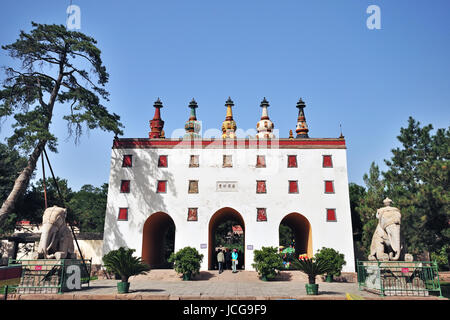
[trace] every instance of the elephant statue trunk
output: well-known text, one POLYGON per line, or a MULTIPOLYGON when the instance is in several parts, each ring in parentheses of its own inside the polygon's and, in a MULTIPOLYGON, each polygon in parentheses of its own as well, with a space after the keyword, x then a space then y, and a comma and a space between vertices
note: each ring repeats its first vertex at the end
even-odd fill
POLYGON ((389 252, 389 260, 395 261, 399 260, 401 252, 400 230, 400 224, 398 224, 394 223, 386 227, 386 232, 388 237, 388 241, 385 243, 391 247, 389 248, 393 250, 389 252))

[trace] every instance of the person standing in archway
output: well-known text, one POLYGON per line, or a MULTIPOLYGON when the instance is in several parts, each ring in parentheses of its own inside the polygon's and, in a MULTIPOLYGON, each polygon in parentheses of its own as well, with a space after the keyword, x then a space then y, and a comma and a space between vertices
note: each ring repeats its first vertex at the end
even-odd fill
POLYGON ((219 249, 217 256, 217 259, 219 272, 220 275, 223 271, 223 265, 225 261, 225 257, 223 252, 222 249, 219 249))
POLYGON ((232 263, 232 269, 233 271, 231 272, 235 273, 237 272, 236 268, 238 261, 238 254, 236 249, 233 249, 233 251, 231 255, 232 263))

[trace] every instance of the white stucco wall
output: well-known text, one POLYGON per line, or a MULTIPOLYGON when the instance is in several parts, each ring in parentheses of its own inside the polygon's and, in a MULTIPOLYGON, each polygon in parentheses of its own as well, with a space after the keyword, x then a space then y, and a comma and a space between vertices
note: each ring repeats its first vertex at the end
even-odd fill
POLYGON ((279 224, 286 215, 293 212, 301 213, 311 223, 313 252, 323 247, 331 247, 344 254, 347 262, 343 269, 344 272, 354 272, 354 259, 347 170, 346 149, 287 148, 263 149, 222 149, 134 148, 132 149, 112 149, 108 199, 105 222, 103 254, 122 246, 136 249, 136 255, 141 256, 144 223, 151 214, 161 211, 170 215, 176 225, 175 244, 175 251, 187 246, 196 247, 204 256, 202 270, 208 269, 208 248, 202 249, 200 244, 208 244, 208 226, 211 216, 221 208, 230 207, 239 212, 245 221, 245 270, 252 270, 253 250, 248 250, 247 245, 253 245, 253 249, 259 249, 263 246, 279 246, 279 224), (237 192, 216 192, 216 181, 237 181, 237 192), (299 180, 299 194, 288 194, 288 180, 299 180), (187 221, 187 210, 191 207, 198 207, 198 221, 187 221), (188 194, 188 180, 198 180, 199 194, 188 194), (256 180, 266 180, 267 194, 256 194, 256 180), (334 180, 335 194, 324 194, 324 180, 334 180), (337 222, 326 222, 326 208, 336 208, 337 222), (133 154, 133 166, 129 168, 122 168, 122 159, 125 154, 133 154), (156 193, 157 180, 167 180, 167 194, 156 193), (119 207, 128 207, 128 221, 117 221, 119 207), (267 222, 257 222, 257 208, 267 208, 267 222), (223 154, 232 155, 233 161, 233 168, 222 168, 223 154), (157 168, 158 155, 168 155, 168 168, 157 168), (287 168, 287 155, 297 155, 298 168, 287 168), (322 168, 322 155, 332 155, 333 168, 322 168), (130 193, 120 193, 120 180, 131 180, 130 193), (200 168, 188 168, 191 154, 199 155, 200 168), (266 168, 256 168, 256 155, 266 155, 266 168))

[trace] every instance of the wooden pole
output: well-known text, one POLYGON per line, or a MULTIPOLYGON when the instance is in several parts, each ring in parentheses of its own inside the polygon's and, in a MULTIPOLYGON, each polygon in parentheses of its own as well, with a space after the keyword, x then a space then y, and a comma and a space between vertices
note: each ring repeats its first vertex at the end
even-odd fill
POLYGON ((45 209, 49 208, 48 207, 47 198, 46 181, 45 173, 44 160, 44 156, 45 155, 41 154, 42 165, 43 177, 44 196, 45 205, 45 209))
MULTIPOLYGON (((43 152, 45 156, 52 175, 53 179, 59 195, 63 204, 65 208, 66 206, 65 201, 59 188, 59 186, 56 179, 52 169, 51 165, 44 147, 43 152)), ((83 265, 84 265, 86 273, 87 273, 88 277, 90 277, 90 274, 85 263, 85 261, 78 243, 72 224, 70 220, 68 221, 69 225, 77 247, 79 253, 82 260, 83 265)))

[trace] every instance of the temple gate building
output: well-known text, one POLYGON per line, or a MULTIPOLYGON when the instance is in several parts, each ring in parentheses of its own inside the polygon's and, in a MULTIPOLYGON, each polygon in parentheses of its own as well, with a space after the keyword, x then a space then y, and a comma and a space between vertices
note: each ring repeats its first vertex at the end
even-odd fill
POLYGON ((189 104, 190 115, 185 125, 186 132, 183 138, 175 139, 165 138, 161 116, 162 103, 159 99, 154 103, 155 113, 150 123, 151 130, 148 138, 116 138, 113 142, 103 245, 103 254, 121 246, 136 249, 136 254, 154 268, 163 267, 168 254, 167 242, 173 242, 172 250, 177 251, 186 246, 194 247, 204 255, 201 270, 213 269, 215 265, 215 247, 222 245, 215 242, 215 233, 218 226, 225 221, 234 219, 241 228, 244 240, 243 265, 246 270, 253 270, 253 251, 264 246, 278 247, 280 243, 279 224, 287 225, 294 233, 296 255, 305 253, 311 256, 323 247, 330 247, 345 255, 346 264, 343 271, 354 272, 354 258, 347 169, 346 144, 343 136, 336 138, 311 138, 304 113, 305 103, 300 99, 296 105, 299 110, 295 138, 291 130, 289 138, 276 137, 273 131, 274 125, 268 115, 269 102, 264 98, 261 103, 262 115, 256 125, 258 133, 254 138, 242 139, 236 137, 237 125, 232 113, 233 101, 229 98, 226 102, 226 116, 222 126, 222 139, 205 139, 199 134, 201 127, 196 115, 197 102, 193 99, 189 104))

